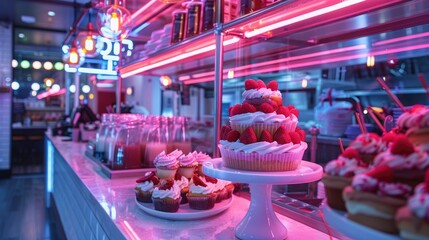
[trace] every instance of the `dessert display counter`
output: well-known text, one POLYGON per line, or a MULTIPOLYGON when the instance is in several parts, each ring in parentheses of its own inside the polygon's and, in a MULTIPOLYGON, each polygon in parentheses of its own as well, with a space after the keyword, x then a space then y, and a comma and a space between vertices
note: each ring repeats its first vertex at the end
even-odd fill
MULTIPOLYGON (((235 196, 229 208, 215 216, 197 220, 183 221, 177 221, 167 220, 150 215, 141 210, 135 201, 135 195, 134 191, 135 177, 129 177, 114 179, 107 178, 100 170, 96 163, 84 156, 85 144, 67 141, 63 141, 60 137, 46 136, 47 158, 47 185, 48 193, 56 206, 67 238, 72 239, 235 239, 235 228, 245 215, 250 205, 249 200, 235 196)), ((329 239, 330 236, 301 223, 288 218, 280 214, 276 213, 279 220, 288 230, 288 239, 329 239)))

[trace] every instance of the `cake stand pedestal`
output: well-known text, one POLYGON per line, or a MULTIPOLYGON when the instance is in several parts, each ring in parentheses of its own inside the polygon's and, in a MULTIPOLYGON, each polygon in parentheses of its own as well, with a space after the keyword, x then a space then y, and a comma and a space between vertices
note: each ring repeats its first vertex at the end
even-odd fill
POLYGON ((272 184, 295 184, 306 183, 316 181, 321 179, 324 171, 320 165, 306 161, 302 161, 298 169, 294 171, 276 172, 257 172, 240 170, 224 167, 221 158, 217 158, 203 164, 203 172, 209 176, 234 182, 249 183, 251 198, 250 205, 247 214, 237 226, 235 230, 235 235, 240 239, 286 239, 288 235, 287 229, 277 217, 272 208, 271 196, 272 184))

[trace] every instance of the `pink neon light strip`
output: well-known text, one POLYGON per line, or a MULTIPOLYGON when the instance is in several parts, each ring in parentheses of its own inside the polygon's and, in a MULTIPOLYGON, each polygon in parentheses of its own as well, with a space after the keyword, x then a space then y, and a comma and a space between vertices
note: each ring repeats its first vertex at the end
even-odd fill
POLYGON ((138 16, 142 13, 152 5, 156 2, 158 1, 156 0, 152 0, 146 4, 139 9, 131 15, 131 19, 133 20, 137 18, 137 17, 141 17, 142 16, 138 16))
POLYGON ((299 22, 318 16, 351 6, 366 1, 364 0, 351 0, 347 1, 343 1, 337 4, 327 7, 323 8, 307 13, 282 21, 248 32, 245 32, 245 37, 250 38, 257 35, 276 29, 299 22))
POLYGON ((425 33, 416 34, 402 37, 400 37, 392 39, 380 41, 373 43, 372 46, 375 46, 384 45, 397 42, 404 41, 417 38, 421 38, 424 37, 429 36, 429 32, 425 32, 425 33))
POLYGON ((139 236, 137 234, 134 230, 125 219, 123 222, 126 228, 129 232, 133 240, 140 240, 139 236))
POLYGON ((37 95, 36 98, 40 100, 41 99, 48 97, 53 96, 61 95, 66 93, 66 89, 64 88, 59 89, 61 90, 56 91, 52 91, 52 89, 50 89, 50 90, 37 95))
MULTIPOLYGON (((122 77, 125 78, 140 73, 165 65, 176 62, 183 59, 207 52, 212 51, 215 49, 215 44, 208 46, 175 56, 155 63, 140 67, 140 68, 127 72, 122 73, 122 77)), ((223 45, 226 46, 235 43, 239 41, 239 38, 235 37, 228 40, 224 41, 223 45)))

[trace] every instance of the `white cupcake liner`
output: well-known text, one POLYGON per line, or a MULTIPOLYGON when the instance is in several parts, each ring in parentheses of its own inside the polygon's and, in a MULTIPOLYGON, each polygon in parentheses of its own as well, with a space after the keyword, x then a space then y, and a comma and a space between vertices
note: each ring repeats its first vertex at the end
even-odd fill
POLYGON ((281 126, 285 127, 287 131, 292 132, 294 132, 296 128, 298 122, 296 121, 283 121, 285 122, 277 123, 269 123, 271 124, 266 123, 262 123, 242 124, 237 124, 231 125, 232 130, 236 130, 241 133, 240 134, 244 132, 244 130, 251 125, 255 132, 257 137, 259 138, 263 130, 267 130, 273 136, 277 129, 281 126))
POLYGON ((242 151, 238 152, 233 150, 227 149, 220 145, 219 147, 224 165, 225 166, 231 168, 243 170, 254 171, 272 172, 285 171, 289 171, 296 170, 300 164, 305 150, 307 148, 294 152, 290 152, 279 154, 275 154, 269 153, 265 154, 253 153, 246 153, 242 151))

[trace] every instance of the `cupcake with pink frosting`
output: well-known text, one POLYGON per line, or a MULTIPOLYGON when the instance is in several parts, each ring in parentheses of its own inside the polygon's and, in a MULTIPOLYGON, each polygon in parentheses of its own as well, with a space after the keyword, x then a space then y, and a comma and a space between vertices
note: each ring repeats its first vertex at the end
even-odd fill
POLYGON ((183 176, 184 176, 189 179, 192 178, 193 175, 195 170, 198 165, 198 162, 195 156, 196 154, 195 150, 194 152, 190 153, 186 154, 188 155, 183 155, 179 157, 178 162, 179 160, 179 166, 178 173, 183 176))
POLYGON ((429 156, 426 152, 419 148, 414 146, 406 136, 401 134, 396 137, 396 140, 392 143, 387 151, 383 152, 376 156, 374 160, 374 165, 375 167, 383 165, 387 165, 393 170, 396 181, 404 183, 410 185, 414 187, 418 184, 424 181, 424 176, 426 171, 429 167, 429 156))
POLYGON ((181 200, 181 194, 179 186, 172 180, 168 179, 170 180, 163 180, 161 186, 155 188, 152 194, 152 202, 153 200, 155 210, 166 212, 177 212, 179 208, 181 200))
POLYGON ((154 160, 154 164, 157 170, 157 176, 162 179, 174 179, 176 172, 179 167, 179 163, 178 158, 184 153, 181 151, 176 149, 172 152, 168 154, 166 154, 164 150, 158 155, 156 156, 154 160))
POLYGON ((396 182, 393 173, 393 169, 386 165, 381 165, 364 174, 359 174, 354 177, 352 181, 352 185, 345 188, 343 192, 343 196, 346 206, 348 212, 347 217, 353 221, 377 230, 392 234, 399 233, 395 223, 395 215, 397 210, 401 207, 406 205, 407 201, 407 197, 411 195, 412 191, 412 187, 406 184, 396 182))
POLYGON ((324 169, 325 173, 322 179, 324 185, 327 202, 328 206, 334 209, 345 211, 346 210, 344 201, 342 197, 342 193, 344 188, 351 185, 352 179, 355 175, 368 171, 367 166, 361 159, 359 153, 356 149, 348 148, 336 159, 331 161, 326 165, 324 169))
POLYGON ((202 166, 204 162, 212 160, 212 158, 208 155, 206 153, 194 151, 193 153, 192 151, 193 157, 194 155, 195 160, 198 164, 198 175, 202 176, 205 174, 202 171, 202 166))
POLYGON ((399 116, 396 122, 400 130, 406 134, 409 138, 412 143, 429 152, 429 107, 421 105, 414 105, 414 106, 399 116))
POLYGON ((379 153, 385 150, 387 145, 383 142, 381 137, 376 134, 372 133, 363 133, 358 136, 355 140, 350 143, 349 148, 351 148, 356 149, 359 153, 361 157, 362 161, 368 164, 372 164, 374 157, 379 153))
POLYGON ((399 229, 401 238, 406 239, 421 240, 425 239, 429 239, 429 169, 426 173, 425 182, 420 184, 415 188, 414 195, 409 198, 405 207, 400 208, 397 212, 395 217, 397 226, 399 229))

